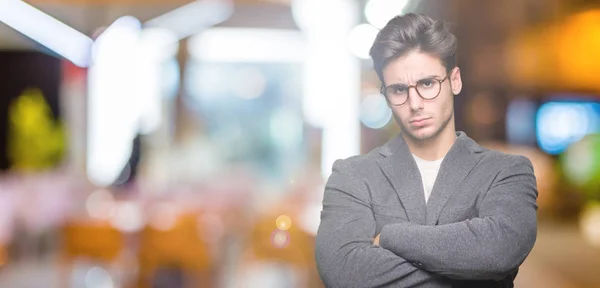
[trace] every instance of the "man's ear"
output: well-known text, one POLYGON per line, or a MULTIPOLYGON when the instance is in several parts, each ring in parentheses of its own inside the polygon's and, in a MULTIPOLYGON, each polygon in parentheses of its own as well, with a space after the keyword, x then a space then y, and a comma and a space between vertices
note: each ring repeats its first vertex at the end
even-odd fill
POLYGON ((460 69, 459 67, 455 67, 449 76, 451 81, 451 88, 453 95, 457 95, 461 92, 462 88, 462 80, 461 76, 460 69))

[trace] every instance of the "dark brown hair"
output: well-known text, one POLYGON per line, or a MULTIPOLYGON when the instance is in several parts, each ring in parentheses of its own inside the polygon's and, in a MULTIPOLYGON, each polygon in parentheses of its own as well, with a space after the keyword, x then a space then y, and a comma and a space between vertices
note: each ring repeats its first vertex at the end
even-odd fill
POLYGON ((383 70, 390 62, 412 51, 420 51, 438 57, 448 72, 456 66, 457 42, 455 35, 450 32, 451 23, 434 20, 427 16, 421 14, 407 13, 409 14, 399 15, 390 20, 384 28, 380 30, 370 51, 370 55, 373 60, 374 68, 383 84, 383 70))

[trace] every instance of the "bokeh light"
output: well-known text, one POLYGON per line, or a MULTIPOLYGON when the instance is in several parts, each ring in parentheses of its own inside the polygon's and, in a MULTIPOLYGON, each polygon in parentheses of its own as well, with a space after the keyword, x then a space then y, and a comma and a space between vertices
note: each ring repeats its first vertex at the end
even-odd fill
POLYGON ((385 99, 382 95, 377 94, 375 95, 369 95, 364 98, 361 104, 361 110, 360 119, 363 125, 369 128, 376 129, 382 128, 388 124, 392 118, 392 112, 388 105, 385 99))
MULTIPOLYGON (((566 177, 570 182, 592 194, 599 193, 598 188, 600 185, 600 134, 593 134, 585 137, 581 140, 571 145, 561 157, 562 167, 566 177)), ((594 194, 589 196, 593 198, 594 194)))
POLYGON ((115 209, 115 203, 114 199, 112 195, 108 190, 102 189, 98 189, 89 195, 87 199, 85 204, 88 214, 93 218, 101 220, 106 220, 110 218, 113 214, 115 209))
POLYGON ((276 225, 278 229, 283 231, 287 230, 291 227, 292 223, 292 221, 290 217, 286 215, 281 215, 277 217, 276 221, 276 225))
POLYGON ((290 235, 288 231, 284 231, 277 229, 272 233, 271 237, 271 241, 272 245, 276 248, 282 249, 287 247, 289 245, 290 241, 290 235))
POLYGON ((158 230, 165 231, 171 230, 175 225, 177 221, 179 215, 179 211, 178 207, 174 204, 170 203, 158 203, 153 207, 153 211, 150 213, 149 225, 158 230))
POLYGON ((370 49, 374 42, 379 31, 378 29, 369 24, 360 24, 353 29, 350 34, 348 41, 349 48, 352 53, 356 56, 362 59, 370 59, 370 49))
POLYGON ((129 233, 136 232, 140 230, 144 225, 144 221, 143 216, 140 205, 138 203, 127 201, 116 203, 116 207, 113 215, 110 220, 111 225, 116 228, 124 232, 129 233))
POLYGON ((560 82, 567 83, 572 83, 581 87, 592 87, 597 88, 600 77, 597 68, 600 64, 600 53, 598 53, 600 46, 600 9, 592 9, 571 15, 557 29, 556 34, 561 36, 556 37, 552 47, 555 52, 556 66, 553 70, 560 82))
POLYGON ((380 29, 384 27, 392 18, 398 15, 403 13, 406 7, 410 0, 370 0, 367 4, 365 8, 365 15, 368 21, 374 26, 380 29))
POLYGON ((600 202, 593 202, 587 204, 582 211, 580 221, 580 228, 584 238, 587 242, 596 247, 600 247, 600 202))
POLYGON ((600 104, 596 103, 576 102, 550 102, 542 105, 539 109, 537 115, 537 129, 538 143, 541 149, 550 154, 558 154, 562 152, 571 144, 581 139, 587 134, 597 132, 600 115, 600 104))
POLYGON ((85 276, 85 288, 111 288, 115 287, 113 280, 110 274, 104 269, 100 267, 96 267, 89 269, 85 276))

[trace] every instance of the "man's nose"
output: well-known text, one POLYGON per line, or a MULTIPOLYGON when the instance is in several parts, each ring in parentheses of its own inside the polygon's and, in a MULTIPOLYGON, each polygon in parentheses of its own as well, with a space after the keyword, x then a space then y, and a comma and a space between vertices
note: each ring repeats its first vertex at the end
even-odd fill
POLYGON ((423 107, 423 100, 418 93, 415 87, 410 87, 408 91, 408 100, 411 110, 416 111, 421 110, 423 107))

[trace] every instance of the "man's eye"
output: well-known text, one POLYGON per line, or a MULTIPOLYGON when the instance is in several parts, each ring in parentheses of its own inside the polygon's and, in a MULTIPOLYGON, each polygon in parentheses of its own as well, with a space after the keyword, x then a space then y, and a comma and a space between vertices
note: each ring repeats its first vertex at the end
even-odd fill
POLYGON ((433 87, 434 83, 434 81, 429 79, 425 79, 427 80, 421 80, 419 83, 420 86, 424 88, 429 88, 433 87))
POLYGON ((394 87, 393 92, 396 94, 400 94, 405 93, 407 89, 405 88, 407 87, 400 86, 396 86, 398 87, 394 87))

